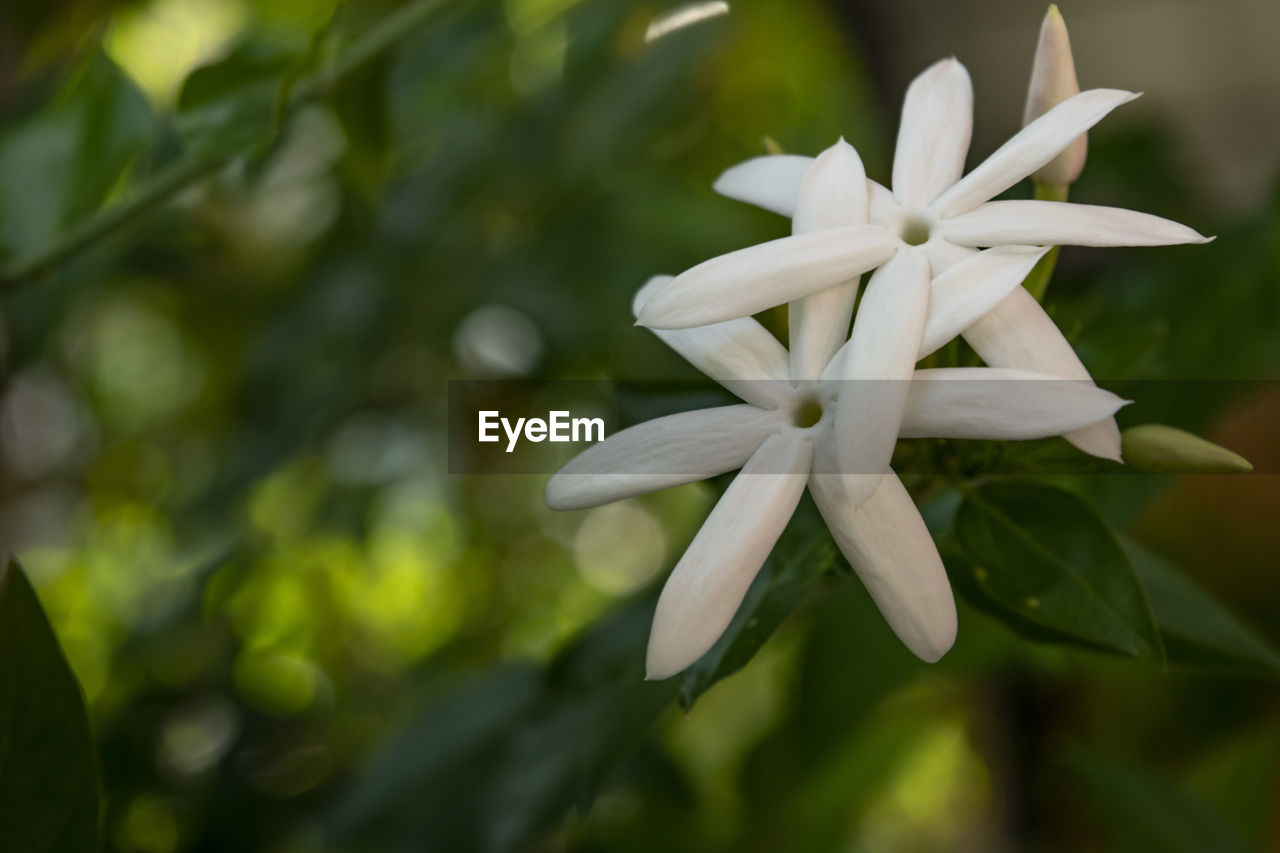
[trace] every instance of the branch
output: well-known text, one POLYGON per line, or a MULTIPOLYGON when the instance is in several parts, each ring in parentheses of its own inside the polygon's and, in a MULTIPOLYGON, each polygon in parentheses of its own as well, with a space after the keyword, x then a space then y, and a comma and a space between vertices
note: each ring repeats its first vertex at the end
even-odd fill
MULTIPOLYGON (((0 270, 0 288, 20 284, 50 272, 61 263, 119 230, 187 187, 225 165, 229 158, 211 158, 188 155, 159 172, 121 201, 75 224, 48 245, 17 259, 10 265, 0 270)), ((448 0, 418 0, 399 9, 353 41, 331 66, 315 73, 300 83, 286 106, 286 112, 291 114, 304 104, 326 95, 343 79, 425 23, 448 0)))

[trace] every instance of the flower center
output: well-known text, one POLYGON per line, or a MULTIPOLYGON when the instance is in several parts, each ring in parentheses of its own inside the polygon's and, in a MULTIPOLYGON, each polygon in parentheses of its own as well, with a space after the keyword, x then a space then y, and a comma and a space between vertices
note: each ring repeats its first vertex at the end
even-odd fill
POLYGON ((792 416, 794 425, 799 428, 809 428, 817 424, 823 416, 823 409, 821 404, 816 398, 808 398, 801 401, 794 411, 792 416))
POLYGON ((903 222, 901 232, 901 240, 911 246, 922 245, 930 239, 931 231, 931 223, 922 217, 916 216, 909 216, 903 222))

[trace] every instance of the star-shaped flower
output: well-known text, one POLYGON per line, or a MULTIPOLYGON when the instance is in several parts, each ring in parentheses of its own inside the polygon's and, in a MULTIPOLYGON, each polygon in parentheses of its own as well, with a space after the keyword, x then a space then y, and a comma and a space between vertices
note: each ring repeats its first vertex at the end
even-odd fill
MULTIPOLYGON (((891 471, 864 502, 852 499, 862 475, 841 466, 832 413, 842 382, 804 355, 789 351, 753 318, 745 317, 684 330, 657 330, 657 335, 695 366, 741 398, 745 403, 668 415, 621 431, 576 456, 548 482, 546 497, 553 510, 582 509, 740 469, 666 582, 657 607, 647 655, 647 677, 665 679, 692 664, 720 638, 808 486, 835 540, 899 638, 920 658, 934 662, 950 648, 956 632, 955 608, 945 571, 927 528, 904 486, 891 471)), ((1027 439, 1059 434, 1111 416, 1125 401, 1095 386, 1027 372, 986 368, 919 370, 907 381, 889 383, 904 390, 900 435, 920 437, 1027 439)), ((812 297, 828 302, 826 315, 813 303, 793 313, 802 317, 798 341, 805 354, 840 345, 819 327, 847 328, 853 300, 844 291, 840 307, 829 292, 812 297)), ((632 306, 637 313, 671 279, 659 276, 639 291, 632 306)), ((858 358, 861 350, 851 349, 840 358, 858 358)), ((944 286, 956 286, 957 278, 942 276, 944 286)))
MULTIPOLYGON (((1018 286, 1028 270, 1020 263, 1029 247, 1147 245, 1205 242, 1204 236, 1176 222, 1124 209, 1048 201, 992 201, 988 200, 1049 163, 1111 110, 1137 95, 1114 89, 1096 89, 1074 95, 1031 122, 971 172, 961 177, 972 125, 972 89, 966 69, 953 58, 936 63, 914 80, 906 94, 894 163, 892 190, 864 178, 865 196, 850 186, 863 169, 855 151, 842 140, 817 159, 782 154, 753 159, 724 172, 714 187, 723 194, 793 217, 793 235, 708 260, 678 276, 646 305, 639 323, 654 328, 684 328, 743 316, 833 288, 845 288, 863 272, 880 267, 867 286, 858 322, 881 327, 890 348, 866 343, 867 357, 847 360, 847 378, 904 378, 919 359, 961 333, 987 364, 1088 381, 1089 374, 1059 330, 1033 297, 1018 286), (847 214, 838 226, 807 227, 808 211, 825 203, 814 199, 844 197, 847 214), (952 320, 943 336, 926 332, 943 301, 952 320), (940 293, 943 274, 958 275, 940 293), (832 183, 849 185, 833 192, 832 183)), ((869 458, 887 461, 902 399, 886 399, 881 406, 853 400, 842 405, 841 431, 859 436, 861 468, 869 458)), ((1088 453, 1119 460, 1119 432, 1111 421, 1067 437, 1088 453)), ((853 340, 866 342, 873 335, 854 335, 853 340)), ((875 488, 872 477, 862 491, 875 488)))

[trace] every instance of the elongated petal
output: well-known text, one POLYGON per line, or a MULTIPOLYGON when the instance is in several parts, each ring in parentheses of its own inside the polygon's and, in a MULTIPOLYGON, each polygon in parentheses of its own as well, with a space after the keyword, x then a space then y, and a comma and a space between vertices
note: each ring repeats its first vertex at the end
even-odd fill
POLYGON ((899 435, 904 438, 915 437, 1022 440, 1061 435, 1110 417, 1128 401, 1085 380, 1072 380, 1027 371, 996 368, 945 368, 915 371, 899 435))
POLYGON ((960 178, 969 146, 972 127, 973 93, 969 75, 962 64, 951 57, 935 63, 913 80, 906 93, 895 153, 892 180, 894 194, 901 203, 915 207, 927 206, 960 178))
POLYGON ((651 420, 615 433, 576 456, 551 478, 546 487, 546 503, 553 510, 583 509, 677 485, 699 481, 741 467, 770 435, 789 425, 782 414, 748 405, 735 405, 679 413, 651 420))
POLYGON ((936 214, 943 217, 959 214, 987 201, 1040 168, 1116 107, 1138 96, 1132 92, 1108 89, 1095 89, 1076 94, 1026 126, 976 168, 940 196, 932 205, 936 214))
POLYGON ((1047 249, 1038 247, 1008 246, 981 252, 957 263, 932 279, 928 316, 919 354, 921 359, 949 342, 1001 302, 1013 288, 1018 287, 1047 249))
MULTIPOLYGON (((786 348, 754 318, 745 317, 710 325, 678 330, 651 330, 662 340, 695 367, 747 402, 765 408, 775 408, 789 397, 788 369, 789 357, 786 348)), ((670 276, 657 276, 650 279, 637 293, 633 300, 632 309, 635 315, 652 295, 674 279, 670 276)))
MULTIPOLYGON (((987 365, 1037 372, 1070 379, 1091 380, 1088 372, 1058 328, 1036 300, 1023 288, 1014 288, 997 307, 967 329, 963 336, 987 365)), ((1114 419, 1106 419, 1093 425, 1068 433, 1064 437, 1081 450, 1095 456, 1121 461, 1120 433, 1114 419)))
POLYGON ((835 423, 838 460, 847 485, 854 490, 848 497, 855 505, 874 494, 884 473, 888 471, 909 389, 908 379, 912 375, 927 313, 929 288, 929 262, 918 249, 903 249, 871 278, 856 316, 845 367, 844 382, 838 394, 835 423))
POLYGON ((655 294, 642 308, 638 321, 649 328, 686 328, 747 316, 849 280, 889 259, 895 250, 898 242, 885 228, 860 224, 781 238, 711 259, 683 273, 655 294))
POLYGON ((954 643, 957 625, 956 609, 945 570, 926 525, 900 480, 892 473, 885 476, 876 492, 859 506, 848 499, 849 492, 839 475, 815 474, 810 477, 811 493, 839 548, 870 593, 892 630, 915 655, 931 663, 942 657, 954 643))
MULTIPOLYGON (((836 227, 865 224, 868 204, 868 187, 862 163, 855 150, 842 140, 819 156, 810 168, 802 184, 793 221, 793 234, 801 234, 836 227)), ((814 379, 847 338, 859 281, 855 278, 801 298, 789 306, 791 374, 793 379, 814 379)))
POLYGON ((804 489, 811 463, 812 445, 798 430, 769 437, 729 486, 678 563, 664 587, 656 609, 647 655, 647 679, 664 679, 681 671, 701 657, 724 632, 753 580, 792 515, 804 489))
POLYGON ((944 222, 942 229, 947 240, 964 246, 981 247, 1017 244, 1045 246, 1060 245, 1105 246, 1149 246, 1207 242, 1208 238, 1180 223, 1127 209, 1062 202, 1027 200, 989 202, 944 222))
POLYGON ((800 186, 814 158, 786 154, 757 157, 731 167, 719 176, 713 186, 715 191, 729 198, 745 202, 788 217, 794 214, 800 186))

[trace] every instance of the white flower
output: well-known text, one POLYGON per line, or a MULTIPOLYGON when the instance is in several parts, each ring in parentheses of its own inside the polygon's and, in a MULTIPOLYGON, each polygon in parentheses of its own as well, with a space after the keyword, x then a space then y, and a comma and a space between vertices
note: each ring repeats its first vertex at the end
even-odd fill
MULTIPOLYGON (((972 125, 972 89, 966 69, 953 58, 937 62, 913 81, 906 94, 893 169, 893 190, 868 180, 866 199, 850 189, 834 193, 829 186, 863 170, 855 151, 842 140, 817 159, 790 155, 761 156, 727 170, 714 185, 720 193, 794 218, 793 235, 711 259, 681 274, 648 303, 638 320, 651 328, 683 328, 740 317, 833 288, 845 288, 863 272, 881 266, 869 282, 857 322, 883 328, 880 334, 893 345, 847 361, 848 378, 902 378, 917 360, 961 333, 987 364, 1089 381, 1089 374, 1047 314, 1020 285, 1025 247, 1147 245, 1205 242, 1204 236, 1174 221, 1123 209, 1047 201, 988 201, 1048 163, 1110 111, 1137 96, 1121 90, 1096 89, 1074 95, 1031 122, 971 172, 961 177, 972 125), (823 197, 850 197, 850 215, 836 225, 813 231, 802 226, 809 208, 824 205, 823 197), (944 298, 951 321, 943 334, 929 334, 926 326, 940 310, 942 273, 965 270, 944 298)), ((893 448, 886 441, 900 406, 876 407, 849 400, 839 429, 862 436, 867 452, 886 461, 893 448)), ((1119 431, 1110 420, 1066 437, 1087 453, 1119 460, 1119 431)))
MULTIPOLYGON (((847 327, 855 282, 844 291, 819 293, 809 299, 842 303, 822 315, 812 303, 798 311, 802 352, 789 352, 752 317, 740 318, 696 328, 655 332, 696 367, 746 401, 740 404, 674 414, 624 429, 578 455, 547 483, 547 505, 559 510, 587 508, 741 468, 674 569, 657 605, 647 656, 647 678, 667 678, 692 664, 720 638, 808 486, 835 540, 899 638, 920 658, 934 662, 950 648, 957 628, 954 601, 933 540, 906 489, 891 471, 860 507, 852 498, 864 473, 843 468, 832 414, 841 381, 808 359, 839 344, 826 327, 847 327)), ((912 381, 888 383, 904 390, 900 433, 905 436, 1022 439, 1056 435, 1112 415, 1125 401, 1094 386, 1021 371, 959 368, 917 371, 912 381)), ((636 312, 672 279, 659 276, 639 291, 632 306, 636 312)), ((957 280, 939 276, 945 286, 957 286, 957 280)))

